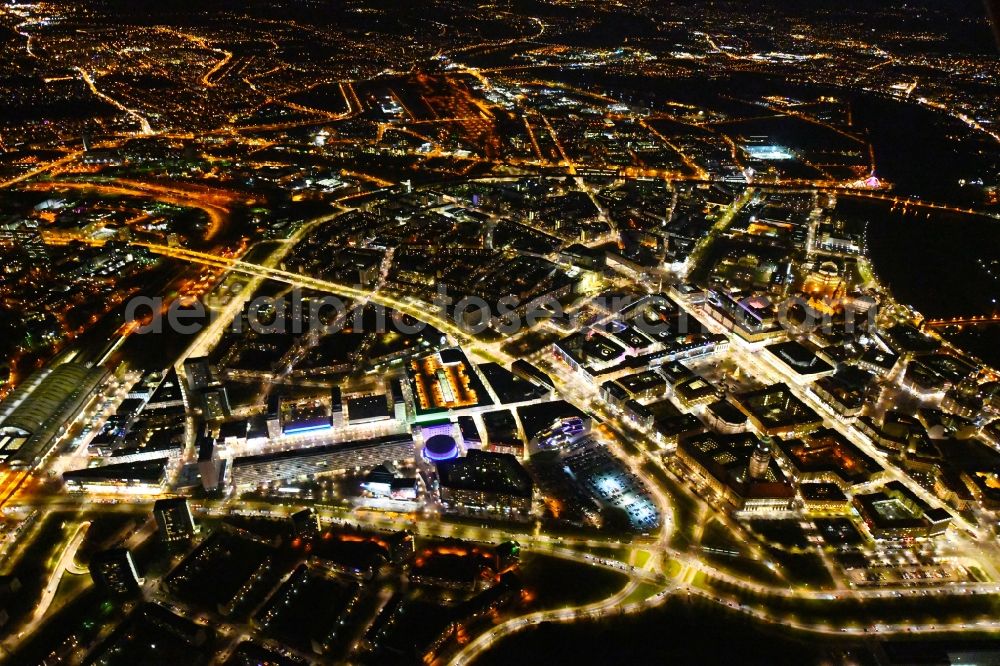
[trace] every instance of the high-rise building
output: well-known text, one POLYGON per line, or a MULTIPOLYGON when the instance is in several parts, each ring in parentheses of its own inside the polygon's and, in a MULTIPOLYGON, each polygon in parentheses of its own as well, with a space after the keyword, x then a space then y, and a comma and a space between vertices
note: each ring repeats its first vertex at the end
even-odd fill
POLYGON ((397 378, 390 382, 393 407, 393 416, 397 421, 404 422, 406 419, 406 407, 403 389, 401 381, 397 378))
POLYGON ((334 386, 331 390, 331 424, 333 428, 339 428, 343 426, 343 419, 344 415, 343 410, 343 403, 342 392, 339 386, 334 386))
POLYGON ((766 476, 770 465, 771 455, 769 449, 766 443, 761 441, 756 448, 751 456, 748 466, 748 474, 751 480, 763 480, 766 476))
POLYGON ((154 514, 161 537, 166 542, 172 542, 189 539, 194 536, 197 530, 187 499, 182 497, 157 500, 154 505, 154 514))
POLYGON ((213 378, 209 362, 207 357, 192 357, 185 360, 183 364, 186 386, 191 394, 195 394, 208 387, 213 383, 213 378))
POLYGON ((214 439, 210 436, 204 435, 199 439, 198 446, 199 454, 198 461, 198 465, 202 486, 204 490, 209 491, 215 490, 219 484, 222 466, 222 462, 220 457, 214 439))
POLYGON ((231 410, 226 387, 222 385, 214 385, 201 390, 199 394, 201 398, 204 417, 209 421, 218 421, 226 418, 231 415, 231 410))
MULTIPOLYGON (((278 438, 282 435, 281 412, 281 396, 279 392, 274 391, 268 396, 267 405, 267 410, 265 414, 268 437, 272 439, 278 438)), ((339 406, 340 396, 340 389, 336 387, 332 393, 332 397, 335 405, 339 406)), ((341 410, 341 423, 342 421, 342 408, 341 410)))
POLYGON ((139 592, 144 581, 139 577, 129 549, 124 548, 117 548, 96 553, 90 561, 90 572, 94 583, 98 588, 115 595, 133 595, 139 592))

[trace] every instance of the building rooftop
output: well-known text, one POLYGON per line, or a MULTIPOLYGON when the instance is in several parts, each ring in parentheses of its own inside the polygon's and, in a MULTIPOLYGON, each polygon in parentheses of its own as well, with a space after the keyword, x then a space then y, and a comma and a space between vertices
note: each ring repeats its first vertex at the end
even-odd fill
POLYGON ((450 348, 412 360, 407 367, 408 378, 418 413, 425 414, 448 410, 493 404, 487 390, 463 352, 457 348, 450 348))
POLYGON ((802 483, 799 488, 802 498, 806 501, 847 501, 847 497, 838 485, 831 483, 819 482, 817 483, 802 483))
POLYGON ((617 380, 619 384, 633 395, 640 394, 649 391, 657 391, 662 392, 666 387, 666 380, 659 373, 654 370, 648 370, 643 372, 630 375, 621 378, 617 380))
POLYGON ((517 413, 523 427, 526 439, 530 441, 540 433, 551 427, 555 421, 574 418, 586 419, 587 415, 571 404, 563 400, 556 400, 532 405, 528 405, 517 408, 517 413))
POLYGON ((764 477, 758 480, 751 479, 747 472, 751 457, 760 444, 760 440, 751 433, 727 435, 708 432, 681 439, 679 446, 686 454, 697 461, 707 472, 737 495, 744 498, 792 498, 795 492, 775 462, 771 461, 764 477))
POLYGON ((585 366, 607 364, 623 356, 625 352, 624 348, 603 334, 592 331, 576 333, 563 339, 556 343, 559 348, 579 366, 585 366))
POLYGON ((501 453, 493 453, 475 449, 470 449, 465 457, 437 463, 440 485, 446 488, 508 494, 523 497, 531 497, 533 489, 533 482, 525 470, 513 455, 501 453))
POLYGON ((43 368, 32 375, 0 404, 0 440, 3 444, 0 454, 8 463, 31 466, 47 453, 55 438, 66 423, 81 408, 107 376, 107 371, 102 368, 96 369, 73 363, 65 363, 52 368, 43 368))
POLYGON ((669 439, 675 437, 704 430, 705 426, 697 417, 692 414, 682 413, 670 416, 654 416, 655 420, 654 427, 658 434, 669 439))
POLYGON ((796 341, 787 341, 766 346, 766 349, 784 364, 799 374, 804 376, 820 374, 834 371, 833 366, 819 358, 813 351, 796 341))
POLYGON ((927 535, 932 529, 943 529, 950 521, 951 516, 948 512, 938 507, 932 507, 917 496, 902 483, 898 481, 891 481, 885 485, 882 491, 858 495, 854 495, 854 503, 869 527, 890 534, 897 533, 902 536, 927 535))
POLYGON ((309 458, 331 454, 374 449, 389 445, 413 441, 408 435, 389 435, 376 438, 304 448, 297 448, 284 451, 239 457, 233 459, 233 467, 237 468, 260 464, 309 458))
POLYGON ((510 409, 500 409, 500 410, 484 413, 482 417, 485 428, 487 440, 490 444, 501 443, 520 443, 521 439, 518 433, 517 421, 510 409))
POLYGON ((801 475, 833 475, 841 479, 845 484, 852 485, 868 482, 876 474, 882 471, 882 466, 837 432, 831 429, 825 428, 808 434, 799 439, 777 441, 777 448, 801 475))
POLYGON ((112 483, 117 482, 126 483, 130 482, 156 484, 160 483, 166 478, 167 458, 155 459, 157 460, 122 463, 101 466, 63 472, 63 480, 68 483, 73 482, 82 484, 91 483, 112 483))
POLYGON ((883 351, 875 346, 864 353, 860 359, 860 363, 870 366, 879 371, 888 372, 895 366, 899 358, 897 354, 891 352, 883 351))
POLYGON ((736 426, 747 423, 747 416, 738 408, 733 403, 726 399, 721 399, 708 405, 705 409, 709 412, 716 418, 725 423, 736 426))
POLYGON ((940 348, 941 343, 909 324, 898 324, 886 330, 885 334, 888 344, 899 354, 924 354, 933 352, 940 348))
POLYGON ((721 394, 714 385, 707 380, 699 376, 695 375, 679 381, 673 388, 678 397, 687 402, 692 402, 704 400, 721 394))
POLYGON ((734 395, 734 399, 738 407, 765 430, 769 432, 778 432, 791 431, 801 427, 818 426, 822 424, 822 418, 793 394, 787 385, 780 383, 757 390, 734 395))
POLYGON ((874 378, 872 374, 859 368, 851 366, 847 366, 842 368, 833 375, 820 378, 816 383, 817 387, 823 390, 838 403, 849 409, 859 409, 864 403, 865 392, 874 378))
POLYGON ((497 396, 502 404, 509 404, 528 401, 542 398, 549 393, 548 389, 543 388, 516 375, 497 363, 490 362, 481 364, 478 367, 497 396))
MULTIPOLYGON (((354 422, 372 419, 382 419, 389 418, 390 414, 387 398, 384 394, 375 394, 373 395, 350 398, 346 401, 349 420, 354 422)), ((329 425, 329 417, 324 417, 324 422, 329 425)))

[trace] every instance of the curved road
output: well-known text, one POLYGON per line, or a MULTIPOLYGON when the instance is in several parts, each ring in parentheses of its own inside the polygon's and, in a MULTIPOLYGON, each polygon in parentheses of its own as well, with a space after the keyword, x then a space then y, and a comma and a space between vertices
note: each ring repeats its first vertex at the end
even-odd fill
POLYGON ((85 521, 78 526, 73 536, 65 545, 58 559, 47 584, 44 589, 38 604, 23 633, 27 634, 31 633, 45 616, 55 597, 64 574, 68 571, 73 574, 84 573, 88 570, 80 571, 80 567, 75 562, 75 557, 78 549, 83 541, 90 526, 91 521, 85 521))

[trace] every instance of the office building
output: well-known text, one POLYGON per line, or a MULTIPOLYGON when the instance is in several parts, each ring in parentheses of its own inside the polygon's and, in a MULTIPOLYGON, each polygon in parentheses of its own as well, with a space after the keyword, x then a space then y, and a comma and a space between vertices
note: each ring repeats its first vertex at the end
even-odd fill
POLYGON ((189 539, 194 536, 197 530, 187 499, 182 497, 156 500, 153 511, 160 535, 162 540, 169 543, 189 539))
POLYGON ((489 513, 512 517, 525 517, 530 513, 533 495, 533 482, 514 455, 471 449, 465 457, 437 463, 440 499, 448 509, 460 513, 489 513))
POLYGON ((195 394, 208 387, 213 383, 213 377, 210 365, 207 357, 192 357, 185 360, 183 365, 186 387, 191 394, 195 394))
POLYGON ((140 592, 144 580, 139 577, 130 552, 127 548, 117 548, 97 553, 92 557, 89 568, 91 576, 96 587, 109 594, 120 596, 134 595, 140 592))

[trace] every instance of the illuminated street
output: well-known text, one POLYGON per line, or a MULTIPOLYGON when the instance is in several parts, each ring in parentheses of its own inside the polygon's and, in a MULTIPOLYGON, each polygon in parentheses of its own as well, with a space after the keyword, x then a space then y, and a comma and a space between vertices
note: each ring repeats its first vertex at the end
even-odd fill
POLYGON ((68 5, 17 2, 0 6, 3 106, 0 131, 0 661, 13 664, 204 665, 609 663, 886 665, 998 663, 1000 654, 1000 89, 1000 60, 987 15, 978 2, 838 3, 635 2, 423 3, 417 8, 372 2, 173 5, 86 0, 68 5))

